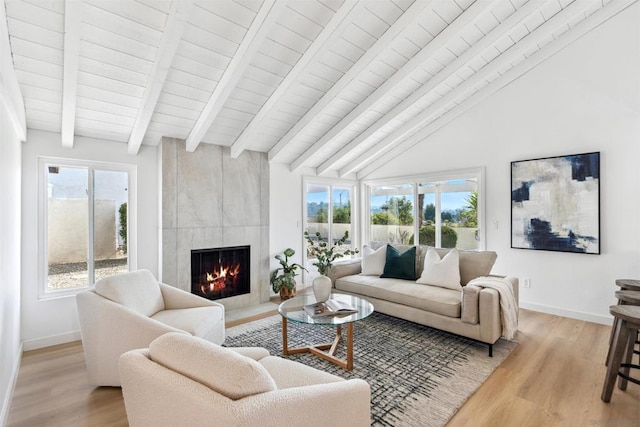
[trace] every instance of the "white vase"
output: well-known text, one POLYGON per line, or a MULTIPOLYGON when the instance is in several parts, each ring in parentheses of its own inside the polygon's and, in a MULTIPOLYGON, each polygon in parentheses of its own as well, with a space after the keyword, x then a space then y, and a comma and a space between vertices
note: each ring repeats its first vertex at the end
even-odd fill
POLYGON ((317 302, 324 302, 328 300, 330 296, 332 288, 332 282, 330 278, 326 276, 322 275, 314 278, 312 287, 317 302))

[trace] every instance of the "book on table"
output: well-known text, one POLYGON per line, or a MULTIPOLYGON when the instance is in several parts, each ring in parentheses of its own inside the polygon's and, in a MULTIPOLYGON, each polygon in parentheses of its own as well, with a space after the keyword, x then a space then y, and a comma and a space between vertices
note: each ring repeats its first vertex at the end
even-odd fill
POLYGON ((357 313, 357 309, 348 303, 337 299, 330 299, 325 302, 320 302, 312 304, 306 305, 303 308, 306 313, 313 318, 348 315, 357 313))

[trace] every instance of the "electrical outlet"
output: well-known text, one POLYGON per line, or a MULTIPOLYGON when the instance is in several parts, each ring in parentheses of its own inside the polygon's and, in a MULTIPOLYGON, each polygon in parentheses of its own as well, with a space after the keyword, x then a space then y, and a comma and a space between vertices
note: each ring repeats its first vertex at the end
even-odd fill
POLYGON ((524 278, 523 281, 523 287, 526 288, 530 288, 531 286, 531 280, 528 278, 524 278))

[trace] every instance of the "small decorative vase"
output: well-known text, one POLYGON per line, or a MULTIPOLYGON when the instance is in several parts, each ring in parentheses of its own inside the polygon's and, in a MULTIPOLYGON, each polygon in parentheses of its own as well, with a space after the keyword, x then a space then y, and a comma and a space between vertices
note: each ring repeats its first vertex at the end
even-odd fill
POLYGON ((324 275, 320 275, 313 280, 312 288, 317 302, 324 302, 328 300, 330 296, 332 288, 332 282, 330 278, 324 275))
POLYGON ((296 293, 296 286, 295 283, 292 289, 288 289, 286 286, 282 286, 279 293, 282 300, 286 300, 295 297, 296 293))

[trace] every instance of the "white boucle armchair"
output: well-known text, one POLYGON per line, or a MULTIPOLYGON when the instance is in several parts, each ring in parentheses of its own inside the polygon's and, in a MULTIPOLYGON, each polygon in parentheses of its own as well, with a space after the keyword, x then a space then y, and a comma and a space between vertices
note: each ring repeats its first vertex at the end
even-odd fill
POLYGON ((89 383, 98 386, 121 386, 118 368, 118 359, 124 353, 133 349, 147 348, 154 339, 169 332, 175 332, 200 337, 215 344, 223 344, 225 337, 225 311, 223 305, 159 282, 155 278, 149 270, 140 270, 103 278, 96 283, 95 289, 80 293, 76 297, 83 346, 89 383))
POLYGON ((119 365, 127 417, 131 427, 194 426, 249 426, 362 427, 370 425, 370 387, 365 381, 358 379, 345 380, 336 376, 293 361, 270 355, 265 348, 225 348, 198 338, 170 332, 153 341, 147 349, 132 350, 121 356, 119 365))

